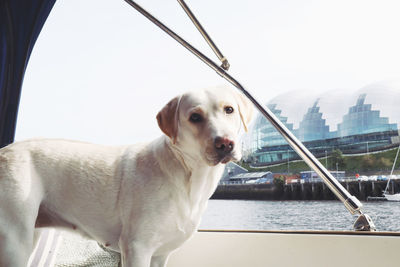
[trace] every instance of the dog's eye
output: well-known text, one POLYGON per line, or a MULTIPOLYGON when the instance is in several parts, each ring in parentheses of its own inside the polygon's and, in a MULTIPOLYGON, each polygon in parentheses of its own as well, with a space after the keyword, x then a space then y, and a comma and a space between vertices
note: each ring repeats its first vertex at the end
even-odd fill
POLYGON ((192 123, 198 123, 203 121, 203 117, 199 114, 198 113, 195 113, 191 114, 191 115, 189 119, 192 123))
POLYGON ((228 106, 224 107, 224 109, 226 114, 230 114, 234 112, 234 111, 233 107, 229 106, 228 106))

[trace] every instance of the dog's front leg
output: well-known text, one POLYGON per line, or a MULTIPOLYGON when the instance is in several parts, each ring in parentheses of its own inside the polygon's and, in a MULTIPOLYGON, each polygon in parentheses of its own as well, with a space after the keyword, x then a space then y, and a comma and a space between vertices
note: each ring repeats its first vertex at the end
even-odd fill
POLYGON ((125 241, 120 241, 122 267, 150 267, 151 260, 152 256, 152 251, 149 249, 144 245, 139 242, 134 241, 130 241, 124 242, 125 241))

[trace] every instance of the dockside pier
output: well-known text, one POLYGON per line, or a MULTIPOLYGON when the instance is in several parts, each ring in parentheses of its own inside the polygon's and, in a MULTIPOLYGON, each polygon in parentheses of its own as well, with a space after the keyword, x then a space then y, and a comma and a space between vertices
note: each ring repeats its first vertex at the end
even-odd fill
MULTIPOLYGON (((215 193, 213 194, 212 199, 237 199, 260 200, 333 200, 337 199, 327 186, 322 182, 308 183, 297 183, 285 184, 281 183, 261 184, 231 184, 219 185, 215 193)), ((387 181, 346 181, 341 183, 349 192, 352 195, 356 197, 360 200, 367 200, 368 197, 373 197, 369 199, 380 198, 387 184, 387 181)), ((390 180, 388 193, 396 193, 400 192, 400 180, 390 180)))

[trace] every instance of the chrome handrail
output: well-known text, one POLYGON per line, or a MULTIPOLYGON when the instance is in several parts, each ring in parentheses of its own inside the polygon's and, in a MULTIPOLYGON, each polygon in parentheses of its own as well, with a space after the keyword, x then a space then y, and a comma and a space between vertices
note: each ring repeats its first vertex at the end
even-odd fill
POLYGON ((221 67, 225 70, 229 70, 230 65, 226 57, 224 57, 222 53, 215 44, 211 38, 202 26, 196 17, 185 2, 184 0, 177 0, 180 4, 188 16, 199 31, 208 44, 222 63, 221 67))
POLYGON ((351 214, 358 214, 359 216, 354 225, 354 229, 358 231, 375 231, 375 226, 370 217, 362 212, 362 204, 356 197, 351 195, 313 155, 290 131, 266 106, 262 104, 251 94, 235 79, 223 69, 193 46, 144 9, 134 1, 130 0, 124 0, 130 5, 160 28, 210 67, 226 80, 242 92, 255 106, 263 115, 277 130, 286 140, 289 144, 304 161, 322 178, 324 182, 339 199, 343 202, 344 206, 348 209, 351 214))

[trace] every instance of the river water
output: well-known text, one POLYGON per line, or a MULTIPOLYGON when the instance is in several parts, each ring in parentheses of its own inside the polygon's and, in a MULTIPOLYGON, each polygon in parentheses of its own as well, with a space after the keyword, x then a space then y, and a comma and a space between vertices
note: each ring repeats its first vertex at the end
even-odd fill
MULTIPOLYGON (((353 225, 358 216, 350 214, 340 201, 264 201, 242 200, 210 200, 206 211, 201 222, 200 229, 206 229, 253 230, 353 230, 353 225)), ((363 202, 363 211, 371 217, 375 224, 378 231, 400 231, 400 202, 385 202, 363 202)))

